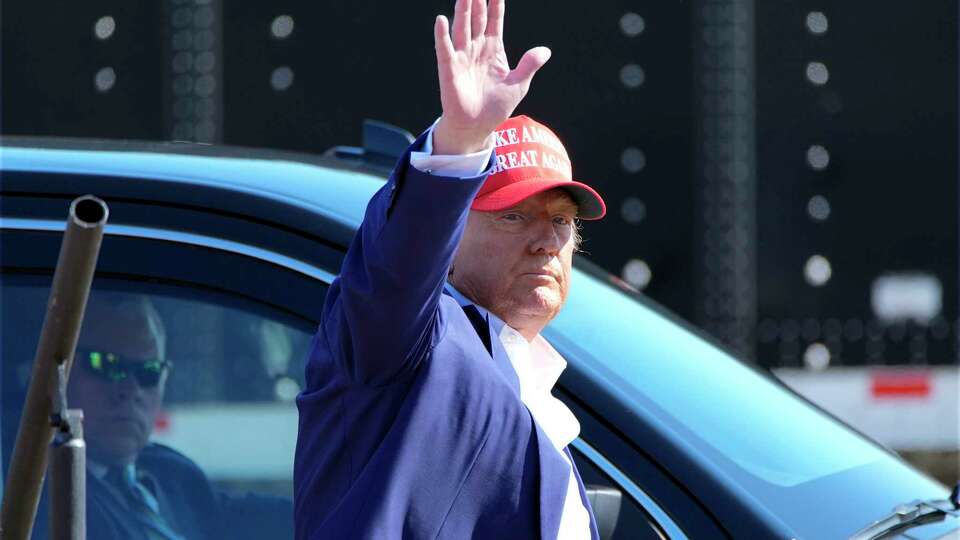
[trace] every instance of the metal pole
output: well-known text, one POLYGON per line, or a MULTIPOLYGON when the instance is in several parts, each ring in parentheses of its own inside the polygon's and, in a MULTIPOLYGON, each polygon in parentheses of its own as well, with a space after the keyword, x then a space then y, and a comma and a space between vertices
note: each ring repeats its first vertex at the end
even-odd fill
POLYGON ((51 540, 86 540, 86 451, 82 431, 83 412, 75 409, 68 409, 60 421, 60 431, 56 436, 51 449, 50 476, 50 498, 51 502, 50 521, 51 540))
POLYGON ((5 540, 24 540, 29 539, 36 513, 48 458, 48 448, 55 432, 50 419, 58 392, 57 367, 64 364, 64 375, 68 376, 90 287, 108 213, 106 203, 88 194, 71 202, 68 219, 33 367, 32 373, 7 478, 0 520, 0 535, 5 540))

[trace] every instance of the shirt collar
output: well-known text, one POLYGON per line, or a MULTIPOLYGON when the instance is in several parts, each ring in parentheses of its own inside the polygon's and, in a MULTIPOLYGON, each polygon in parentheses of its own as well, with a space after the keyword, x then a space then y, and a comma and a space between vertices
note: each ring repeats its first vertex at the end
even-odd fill
MULTIPOLYGON (((106 476, 113 468, 109 466, 94 460, 87 459, 87 469, 98 479, 103 480, 106 476)), ((130 463, 118 468, 123 468, 123 476, 131 478, 136 478, 137 470, 135 463, 130 463)))
POLYGON ((105 465, 95 461, 87 458, 87 467, 92 474, 97 478, 102 480, 107 473, 109 468, 105 465))
MULTIPOLYGON (((532 385, 538 392, 550 392, 567 366, 567 362, 539 333, 532 342, 527 342, 518 331, 509 326, 501 319, 482 306, 476 304, 447 282, 444 288, 458 303, 462 307, 473 305, 483 316, 488 318, 494 332, 505 346, 512 340, 519 345, 529 350, 529 355, 519 355, 529 357, 529 365, 523 367, 513 366, 521 381, 521 386, 532 385)), ((515 347, 511 346, 507 349, 512 362, 516 363, 518 359, 509 354, 515 347)))

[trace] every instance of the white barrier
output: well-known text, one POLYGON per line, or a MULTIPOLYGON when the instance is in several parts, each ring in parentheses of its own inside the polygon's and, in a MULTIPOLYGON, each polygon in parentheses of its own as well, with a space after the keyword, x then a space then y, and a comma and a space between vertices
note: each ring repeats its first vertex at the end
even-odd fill
POLYGON ((775 375, 797 392, 884 445, 895 450, 960 450, 960 369, 954 366, 936 367, 905 367, 830 368, 822 371, 791 369, 775 369, 775 375))

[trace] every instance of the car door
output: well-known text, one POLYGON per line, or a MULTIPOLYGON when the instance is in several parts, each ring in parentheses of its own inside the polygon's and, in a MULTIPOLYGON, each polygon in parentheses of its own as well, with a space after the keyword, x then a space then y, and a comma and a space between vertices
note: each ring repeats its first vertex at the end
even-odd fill
MULTIPOLYGON (((240 528, 238 539, 287 530, 297 412, 292 400, 303 384, 303 364, 327 288, 343 255, 339 247, 261 218, 207 210, 194 204, 159 203, 133 190, 119 190, 116 178, 102 184, 121 195, 106 198, 112 210, 94 281, 94 293, 146 298, 164 322, 172 365, 162 411, 153 430, 153 441, 183 454, 202 471, 240 528), (250 506, 273 510, 273 517, 247 511, 250 506)), ((18 339, 4 339, 0 353, 3 411, 2 429, 3 465, 5 471, 45 305, 69 199, 83 191, 97 192, 97 178, 89 178, 72 194, 4 193, 0 223, 2 307, 0 311, 0 332, 18 339)), ((614 538, 644 538, 723 537, 722 533, 692 496, 617 433, 616 426, 592 414, 589 397, 560 392, 582 423, 581 439, 574 446, 574 456, 586 483, 611 486, 624 494, 614 538)))
MULTIPOLYGON (((622 435, 613 419, 606 419, 594 413, 590 403, 591 396, 576 396, 562 383, 573 374, 569 373, 562 378, 558 396, 576 416, 581 426, 580 437, 571 445, 576 465, 586 485, 612 488, 620 492, 621 502, 616 524, 608 538, 612 540, 645 539, 730 538, 730 536, 689 490, 677 481, 669 472, 622 435)), ((601 509, 595 508, 598 520, 602 521, 601 509)), ((568 360, 576 362, 572 355, 568 360)))

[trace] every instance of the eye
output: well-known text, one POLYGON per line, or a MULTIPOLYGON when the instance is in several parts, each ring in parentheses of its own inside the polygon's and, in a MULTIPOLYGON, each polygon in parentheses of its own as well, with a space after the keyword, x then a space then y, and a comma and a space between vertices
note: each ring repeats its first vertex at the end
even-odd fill
POLYGON ((510 222, 519 222, 524 219, 522 215, 517 213, 508 213, 501 216, 502 220, 510 222))
POLYGON ((554 224, 566 226, 571 224, 573 221, 573 219, 569 217, 560 215, 562 216, 556 216, 553 218, 554 224))

